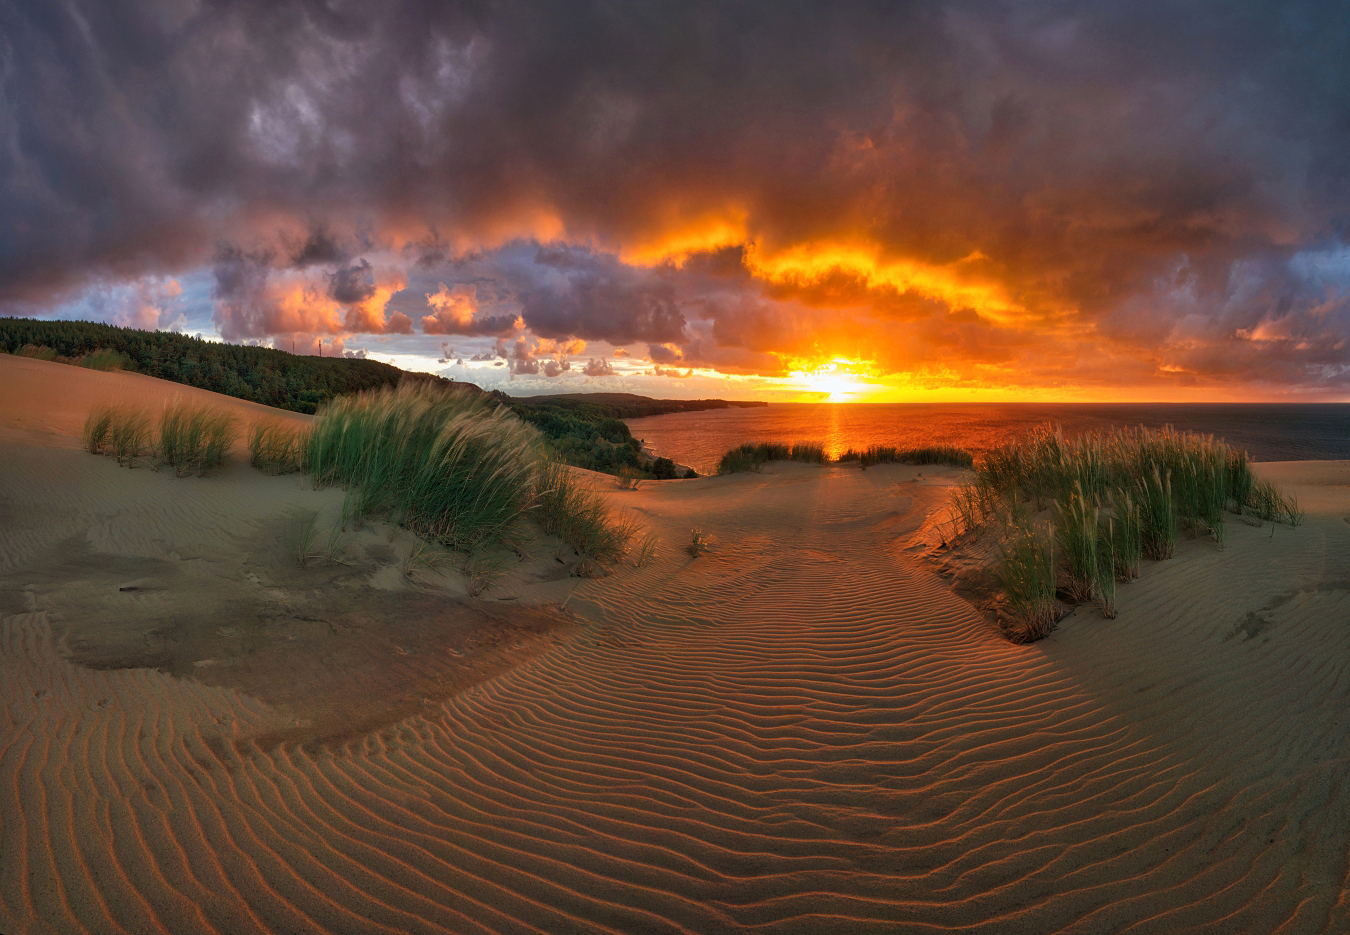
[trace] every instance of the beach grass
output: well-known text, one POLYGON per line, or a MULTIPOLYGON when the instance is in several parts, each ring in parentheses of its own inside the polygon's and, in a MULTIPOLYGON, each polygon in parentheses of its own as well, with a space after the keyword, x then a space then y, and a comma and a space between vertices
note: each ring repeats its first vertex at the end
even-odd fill
POLYGON ((94 408, 87 417, 83 431, 83 445, 89 453, 113 456, 119 465, 134 466, 135 461, 146 459, 153 451, 149 416, 142 410, 124 406, 103 405, 94 408))
MULTIPOLYGON (((1225 541, 1225 517, 1228 512, 1245 512, 1262 519, 1297 525, 1301 517, 1295 498, 1283 496, 1272 484, 1255 478, 1247 454, 1207 435, 1141 428, 1066 438, 1055 428, 1047 425, 1018 440, 986 453, 972 480, 954 492, 948 509, 959 534, 976 533, 998 516, 1005 542, 1003 566, 1019 568, 1031 560, 1030 535, 1016 517, 1025 511, 1035 514, 1052 507, 1051 521, 1060 559, 1058 569, 1066 596, 1076 602, 1099 601, 1105 616, 1115 616, 1115 584, 1138 576, 1142 557, 1161 562, 1173 557, 1179 532, 1212 538, 1221 548, 1225 541)), ((1009 593, 1010 605, 1019 613, 1039 613, 1032 601, 1009 593)), ((1026 575, 1010 574, 1007 581, 1026 593, 1026 575)), ((1028 634, 1041 630, 1039 622, 1027 617, 1024 630, 1028 634)))
POLYGON ((174 402, 164 408, 160 418, 157 454, 160 461, 173 466, 178 477, 195 471, 201 476, 209 470, 222 465, 236 437, 237 421, 229 412, 218 406, 174 402))
POLYGON ((544 533, 556 536, 564 543, 574 549, 580 558, 576 572, 580 576, 592 576, 602 573, 603 568, 620 560, 637 531, 636 521, 630 516, 613 517, 602 499, 565 465, 556 460, 546 459, 540 463, 536 488, 534 519, 544 533))
POLYGON ((83 441, 85 449, 93 454, 103 454, 109 443, 111 430, 116 414, 114 407, 105 405, 97 407, 91 411, 86 420, 83 432, 83 441))
POLYGON ((132 362, 126 354, 109 348, 99 348, 70 361, 84 368, 100 371, 120 371, 133 369, 132 362))
POLYGON ((251 466, 268 474, 276 475, 296 472, 304 468, 303 456, 306 445, 304 430, 297 426, 274 419, 258 419, 250 428, 248 439, 251 466))
POLYGON ((108 433, 108 444, 105 451, 113 456, 119 465, 134 466, 135 462, 146 458, 153 450, 151 442, 151 425, 149 415, 142 410, 120 407, 114 409, 108 433))
POLYGON ((691 530, 691 536, 690 541, 686 548, 690 555, 695 558, 699 557, 707 551, 711 544, 711 537, 699 527, 696 527, 691 530))
POLYGON ((722 474, 759 470, 764 463, 771 461, 793 461, 816 464, 860 462, 862 468, 885 463, 926 464, 942 464, 970 468, 973 464, 973 455, 964 449, 951 446, 933 446, 914 448, 900 448, 896 446, 875 445, 861 451, 850 448, 834 459, 828 458, 824 444, 809 442, 783 443, 762 442, 742 444, 724 454, 719 463, 717 473, 722 474))
POLYGON ((490 542, 511 541, 531 509, 540 447, 538 433, 486 395, 443 390, 426 383, 405 383, 394 389, 385 388, 337 398, 322 408, 299 450, 316 487, 341 484, 357 490, 353 520, 372 515, 395 515, 419 536, 470 552, 490 542))
MULTIPOLYGON (((973 464, 973 453, 961 448, 952 446, 931 446, 905 449, 894 446, 874 445, 861 452, 846 452, 845 456, 852 454, 856 455, 863 469, 874 465, 886 463, 899 463, 915 465, 936 464, 971 468, 973 464)), ((841 457, 838 461, 855 460, 852 457, 841 457)))
POLYGON ((38 360, 47 361, 57 361, 59 356, 53 348, 40 345, 28 344, 21 347, 14 352, 16 356, 25 357, 38 360))
POLYGON ((648 532, 639 543, 633 560, 635 567, 646 567, 654 561, 659 547, 659 539, 654 533, 648 532))
POLYGON ((638 490, 645 476, 641 470, 628 465, 621 465, 616 475, 614 483, 617 488, 627 490, 638 490))
POLYGON ((1055 552, 1053 538, 1048 532, 1024 521, 1015 522, 1000 546, 1000 559, 995 570, 996 579, 1007 596, 1010 617, 1002 622, 1004 635, 1013 643, 1029 643, 1047 636, 1054 627, 1057 618, 1055 552))
POLYGON ((1092 600, 1096 594, 1099 571, 1098 542, 1100 510, 1091 504, 1078 487, 1072 493, 1058 504, 1055 525, 1056 542, 1059 548, 1067 582, 1066 589, 1071 599, 1077 604, 1092 600))
POLYGON ((789 444, 760 442, 762 443, 744 443, 725 453, 719 461, 717 473, 724 474, 753 471, 758 471, 763 464, 772 461, 791 461, 793 446, 789 444))

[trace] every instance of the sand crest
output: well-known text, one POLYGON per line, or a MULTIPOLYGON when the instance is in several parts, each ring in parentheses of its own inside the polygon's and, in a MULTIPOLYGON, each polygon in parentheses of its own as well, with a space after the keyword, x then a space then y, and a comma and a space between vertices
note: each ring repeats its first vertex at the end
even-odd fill
MULTIPOLYGON (((957 474, 931 468, 778 466, 769 473, 655 483, 609 494, 661 536, 654 564, 595 580, 523 580, 472 632, 510 622, 509 606, 566 598, 577 625, 539 628, 531 646, 406 717, 391 708, 381 726, 330 742, 275 741, 294 721, 293 700, 270 702, 228 684, 230 666, 93 669, 73 662, 97 636, 162 612, 177 584, 247 565, 271 523, 317 492, 240 468, 201 480, 130 471, 71 449, 71 415, 44 416, 38 392, 0 465, 0 577, 0 931, 11 932, 1160 932, 1329 932, 1350 930, 1350 796, 1345 705, 1350 666, 1350 472, 1343 463, 1261 466, 1296 492, 1309 517, 1299 530, 1230 522, 1226 550, 1195 540, 1120 591, 1117 620, 1080 608, 1045 642, 1011 647, 920 558, 925 530, 957 474), (81 619, 110 562, 160 562, 128 609, 102 622, 81 619), (695 525, 713 534, 713 550, 695 560, 682 549, 695 525), (52 563, 57 553, 77 556, 65 573, 52 563)), ((327 653, 322 634, 277 635, 286 622, 256 626, 262 652, 296 660, 327 653)), ((375 653, 386 624, 369 611, 370 682, 390 681, 404 655, 375 653)), ((370 577, 312 579, 314 593, 373 593, 370 577)), ((305 584, 278 567, 263 586, 296 602, 305 584)), ((24 383, 84 371, 24 361, 24 383)), ((0 391, 16 386, 11 362, 0 357, 0 391)), ((254 613, 222 600, 212 615, 254 613)))

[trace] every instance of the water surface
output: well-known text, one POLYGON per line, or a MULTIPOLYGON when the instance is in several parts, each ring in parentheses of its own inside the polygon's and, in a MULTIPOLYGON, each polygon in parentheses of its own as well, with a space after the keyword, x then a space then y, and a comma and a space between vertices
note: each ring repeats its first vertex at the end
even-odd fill
POLYGON ((725 451, 745 441, 819 441, 831 456, 877 443, 908 447, 933 444, 955 444, 979 453, 1046 423, 1059 424, 1067 434, 1141 425, 1156 429, 1165 426, 1215 435, 1248 452, 1257 461, 1350 459, 1350 404, 812 404, 772 404, 768 406, 677 413, 626 420, 634 435, 654 447, 658 453, 708 474, 725 451))

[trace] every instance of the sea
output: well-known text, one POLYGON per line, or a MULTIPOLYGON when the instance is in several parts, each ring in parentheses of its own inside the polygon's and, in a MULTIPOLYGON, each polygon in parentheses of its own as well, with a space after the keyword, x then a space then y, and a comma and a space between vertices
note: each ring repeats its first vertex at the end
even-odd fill
POLYGON ((1350 403, 1306 404, 939 404, 785 403, 676 413, 626 420, 633 434, 661 455, 705 473, 713 473, 722 454, 743 442, 820 442, 830 457, 872 445, 918 446, 947 444, 965 447, 978 455, 1045 425, 1058 425, 1066 435, 1139 426, 1176 429, 1215 436, 1248 453, 1255 461, 1350 460, 1350 403))

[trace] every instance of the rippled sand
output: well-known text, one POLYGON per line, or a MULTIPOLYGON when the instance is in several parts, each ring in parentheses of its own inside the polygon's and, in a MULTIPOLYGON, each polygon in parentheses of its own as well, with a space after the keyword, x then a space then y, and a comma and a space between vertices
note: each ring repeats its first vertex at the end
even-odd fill
POLYGON ((1229 524, 1227 549, 1195 541, 1121 590, 1115 621, 1082 607, 1046 642, 1011 647, 922 558, 954 473, 890 465, 870 470, 784 465, 772 473, 658 483, 608 494, 662 536, 656 562, 596 580, 557 578, 535 565, 475 602, 445 586, 399 589, 374 542, 359 541, 360 562, 308 578, 268 551, 282 513, 323 494, 240 467, 203 480, 125 470, 76 450, 78 405, 43 407, 58 378, 90 395, 141 379, 0 357, 0 855, 0 932, 830 932, 1349 932, 1350 763, 1350 464, 1329 462, 1262 466, 1297 492, 1310 517, 1299 530, 1229 524), (713 551, 693 560, 681 549, 694 525, 715 535, 713 551), (326 712, 356 719, 370 707, 369 729, 321 730, 326 712), (287 660, 306 691, 286 690, 287 660), (141 653, 157 668, 120 668, 141 653), (210 646, 211 665, 184 656, 210 646), (139 561, 154 574, 126 576, 139 561))

